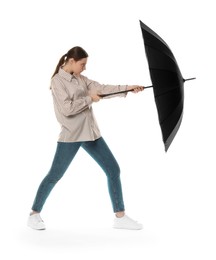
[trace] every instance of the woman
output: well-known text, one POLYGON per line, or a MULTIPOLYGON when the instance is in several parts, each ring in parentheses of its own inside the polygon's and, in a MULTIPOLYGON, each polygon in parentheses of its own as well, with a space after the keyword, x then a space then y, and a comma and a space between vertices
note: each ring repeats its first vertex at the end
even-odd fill
MULTIPOLYGON (((56 183, 61 179, 81 146, 101 167, 107 176, 109 193, 115 215, 113 228, 134 229, 141 229, 142 225, 128 217, 125 213, 120 177, 120 170, 117 162, 101 135, 93 114, 92 103, 97 102, 101 99, 98 93, 106 93, 124 90, 133 89, 135 93, 145 89, 139 86, 126 86, 101 85, 80 74, 86 69, 88 55, 85 50, 77 46, 68 51, 60 60, 52 77, 51 82, 51 89, 53 98, 56 117, 61 126, 61 130, 58 141, 55 155, 50 170, 39 186, 28 221, 28 226, 39 231, 45 229, 45 224, 41 218, 40 213, 47 198, 56 183)), ((119 96, 124 96, 127 94, 119 94, 119 96)))

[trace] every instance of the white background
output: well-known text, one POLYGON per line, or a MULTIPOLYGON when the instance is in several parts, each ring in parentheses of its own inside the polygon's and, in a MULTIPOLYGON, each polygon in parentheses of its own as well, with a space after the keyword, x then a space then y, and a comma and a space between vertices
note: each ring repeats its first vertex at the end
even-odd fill
POLYGON ((179 1, 170 0, 86 1, 7 0, 0 3, 1 46, 0 50, 1 82, 0 110, 1 116, 1 178, 0 187, 1 259, 37 259, 116 259, 120 258, 149 259, 206 259, 211 260, 216 259, 216 218, 215 201, 216 197, 215 158, 215 113, 216 109, 215 100, 215 20, 214 1, 183 0, 179 1), (59 128, 55 118, 49 84, 50 78, 60 57, 75 45, 80 45, 89 53, 89 59, 85 75, 104 84, 134 84, 151 85, 139 22, 140 19, 159 34, 168 44, 175 55, 184 77, 197 77, 195 81, 185 83, 185 104, 183 121, 179 131, 168 152, 164 151, 152 89, 136 94, 128 94, 127 98, 118 98, 101 101, 94 105, 95 114, 102 133, 121 166, 124 198, 128 215, 143 223, 144 229, 139 232, 115 230, 111 229, 113 216, 107 189, 105 175, 90 157, 80 150, 65 176, 52 192, 42 213, 48 229, 43 232, 37 232, 26 228, 26 222, 38 185, 49 169, 55 151, 59 128))

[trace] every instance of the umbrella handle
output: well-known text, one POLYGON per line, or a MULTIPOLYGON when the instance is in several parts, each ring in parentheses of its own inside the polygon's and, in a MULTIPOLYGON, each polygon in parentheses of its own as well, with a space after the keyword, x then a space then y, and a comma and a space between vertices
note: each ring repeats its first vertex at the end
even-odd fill
MULTIPOLYGON (((104 94, 98 94, 99 97, 104 97, 113 95, 125 93, 133 91, 135 89, 131 89, 129 90, 121 91, 112 93, 104 94)), ((148 86, 144 87, 144 89, 148 88, 152 88, 154 86, 148 86)))

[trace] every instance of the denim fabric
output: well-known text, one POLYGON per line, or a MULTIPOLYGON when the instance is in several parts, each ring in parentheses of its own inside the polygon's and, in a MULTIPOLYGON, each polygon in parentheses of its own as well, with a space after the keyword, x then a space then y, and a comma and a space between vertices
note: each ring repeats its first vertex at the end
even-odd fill
POLYGON ((50 170, 41 183, 38 189, 32 208, 33 211, 41 212, 44 204, 51 191, 55 185, 63 176, 79 149, 81 147, 98 163, 105 173, 107 177, 108 187, 109 192, 114 212, 124 211, 124 206, 120 176, 120 169, 118 164, 112 153, 102 137, 94 141, 78 142, 64 143, 66 142, 58 142, 56 151, 52 165, 50 170))

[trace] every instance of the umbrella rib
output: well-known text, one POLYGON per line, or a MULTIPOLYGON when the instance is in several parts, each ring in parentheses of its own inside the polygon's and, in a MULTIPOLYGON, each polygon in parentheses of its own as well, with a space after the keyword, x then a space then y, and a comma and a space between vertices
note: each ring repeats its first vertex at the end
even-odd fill
POLYGON ((142 30, 143 29, 151 35, 158 39, 160 41, 166 46, 169 48, 168 44, 155 32, 150 28, 146 25, 140 20, 140 25, 142 30))
MULTIPOLYGON (((166 55, 171 59, 173 59, 171 60, 177 64, 177 62, 172 52, 170 50, 170 53, 165 52, 166 55), (171 52, 171 56, 170 54, 171 52)), ((147 44, 144 45, 155 50, 160 53, 162 52, 159 50, 159 49, 147 44)))
MULTIPOLYGON (((150 70, 159 71, 166 71, 170 72, 174 74, 177 74, 176 71, 173 71, 168 69, 154 68, 150 68, 150 70)), ((184 82, 183 78, 182 77, 182 82, 184 82)), ((180 71, 179 72, 181 75, 180 71)))
POLYGON ((167 94, 168 93, 172 92, 179 88, 179 86, 175 86, 170 90, 166 91, 161 94, 154 95, 156 96, 154 97, 159 97, 167 94))
MULTIPOLYGON (((171 115, 175 113, 176 109, 175 111, 173 111, 170 113, 169 114, 166 119, 165 119, 161 121, 160 120, 160 125, 161 125, 168 120, 168 119, 171 115)), ((179 107, 182 103, 182 98, 181 98, 178 104, 175 109, 179 107)))
POLYGON ((182 121, 183 113, 182 113, 175 127, 165 142, 165 149, 166 153, 175 136, 180 126, 182 121))

